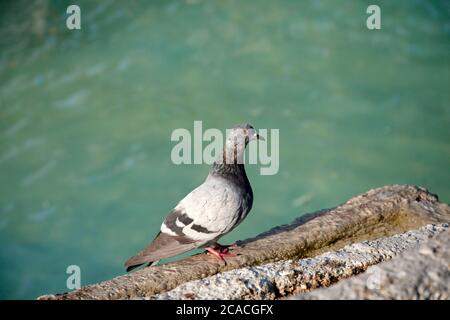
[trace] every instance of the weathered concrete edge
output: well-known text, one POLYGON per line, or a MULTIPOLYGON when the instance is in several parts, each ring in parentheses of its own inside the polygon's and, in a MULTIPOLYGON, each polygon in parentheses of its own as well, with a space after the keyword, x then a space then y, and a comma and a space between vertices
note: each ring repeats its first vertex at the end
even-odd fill
POLYGON ((450 234, 448 230, 423 241, 420 245, 405 251, 396 256, 392 259, 370 267, 363 273, 339 282, 331 286, 300 294, 292 299, 306 300, 339 299, 354 300, 367 299, 371 300, 378 299, 415 300, 450 300, 450 271, 449 267, 450 255, 450 234))
MULTIPOLYGON (((435 225, 431 224, 416 230, 409 231, 401 234, 370 241, 365 241, 348 245, 339 250, 325 253, 315 257, 296 260, 280 261, 259 266, 242 268, 229 271, 202 279, 185 283, 170 291, 153 296, 148 297, 144 299, 173 300, 202 300, 206 299, 219 300, 252 299, 277 299, 289 297, 299 293, 329 286, 339 281, 344 282, 355 275, 362 273, 372 266, 394 258, 399 254, 417 247, 445 232, 448 237, 449 223, 435 225)), ((350 286, 345 286, 347 291, 351 290, 350 286)))
POLYGON ((393 185, 371 190, 350 200, 335 208, 321 211, 300 217, 291 224, 277 227, 254 238, 241 242, 238 257, 228 258, 226 266, 204 254, 194 256, 180 261, 141 270, 131 274, 120 276, 110 280, 87 286, 72 292, 60 295, 47 295, 38 299, 119 299, 149 296, 168 291, 186 282, 199 279, 229 270, 294 258, 313 256, 329 250, 338 249, 350 243, 396 234, 432 223, 450 222, 450 206, 439 202, 437 196, 420 187, 393 185))

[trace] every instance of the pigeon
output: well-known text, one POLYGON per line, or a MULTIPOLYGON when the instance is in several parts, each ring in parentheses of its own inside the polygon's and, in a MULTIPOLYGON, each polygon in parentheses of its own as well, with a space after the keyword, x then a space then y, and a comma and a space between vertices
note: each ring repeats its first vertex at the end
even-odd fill
POLYGON ((247 144, 253 140, 264 140, 250 124, 242 124, 232 128, 229 132, 222 152, 214 163, 205 181, 181 200, 178 204, 168 215, 162 224, 159 232, 153 241, 144 249, 136 255, 129 258, 125 263, 128 272, 135 268, 145 264, 149 266, 155 265, 161 259, 167 258, 181 254, 197 248, 204 248, 212 255, 223 261, 223 257, 236 255, 228 251, 237 247, 236 245, 221 245, 217 242, 219 238, 230 232, 244 220, 252 208, 253 200, 253 192, 244 167, 244 155, 247 144))

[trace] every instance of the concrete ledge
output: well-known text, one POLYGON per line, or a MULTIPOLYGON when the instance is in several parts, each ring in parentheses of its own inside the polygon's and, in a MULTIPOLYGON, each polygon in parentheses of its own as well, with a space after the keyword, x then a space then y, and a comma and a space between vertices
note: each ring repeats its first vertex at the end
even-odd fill
POLYGON ((323 288, 297 296, 296 299, 304 300, 321 299, 375 299, 430 300, 450 300, 450 270, 449 266, 450 256, 450 235, 448 230, 425 241, 419 246, 406 251, 390 260, 368 268, 365 273, 338 283, 328 288, 323 288))
MULTIPOLYGON (((425 243, 431 238, 438 237, 442 232, 448 236, 449 224, 441 224, 439 225, 428 225, 420 229, 389 237, 348 245, 339 250, 325 253, 315 257, 296 260, 288 260, 252 267, 248 267, 229 271, 199 280, 188 282, 168 292, 153 296, 147 299, 175 300, 193 300, 212 299, 223 300, 246 299, 278 299, 288 297, 303 292, 322 287, 327 287, 338 281, 344 280, 334 287, 338 287, 342 284, 353 281, 345 279, 363 272, 371 266, 390 259, 405 251, 417 248, 419 244, 425 243)), ((298 296, 302 299, 329 297, 333 299, 349 296, 354 290, 351 285, 342 285, 343 289, 333 291, 333 295, 327 290, 316 290, 309 294, 298 296)), ((370 272, 358 286, 366 289, 372 286, 375 291, 380 285, 381 279, 374 278, 381 275, 370 272)))
POLYGON ((391 185, 369 191, 352 199, 337 207, 301 216, 290 224, 277 227, 256 237, 239 243, 242 247, 235 252, 240 256, 228 259, 226 265, 205 254, 196 255, 183 260, 141 270, 96 284, 90 285, 69 293, 42 296, 38 299, 130 299, 142 297, 148 297, 171 290, 184 283, 214 275, 226 271, 273 262, 314 256, 328 251, 340 249, 347 244, 389 236, 422 227, 428 224, 448 223, 450 219, 450 206, 439 202, 437 196, 420 187, 412 186, 391 185))

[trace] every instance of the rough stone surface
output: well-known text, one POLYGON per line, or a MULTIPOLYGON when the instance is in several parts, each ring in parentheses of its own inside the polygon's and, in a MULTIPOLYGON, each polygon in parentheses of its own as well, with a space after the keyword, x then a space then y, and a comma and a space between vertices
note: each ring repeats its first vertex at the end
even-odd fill
MULTIPOLYGON (((316 257, 297 260, 290 260, 272 263, 264 265, 233 270, 199 280, 188 282, 168 292, 150 297, 152 299, 276 299, 319 287, 329 286, 333 283, 364 271, 370 266, 389 259, 402 252, 415 247, 440 233, 448 233, 448 223, 439 225, 429 225, 420 229, 393 236, 372 241, 366 241, 346 246, 340 250, 323 254, 316 257)), ((347 290, 351 291, 351 287, 345 286, 342 291, 347 290)), ((340 292, 336 292, 336 297, 339 297, 340 292)))
POLYGON ((424 243, 419 247, 405 252, 389 261, 371 267, 363 274, 341 282, 328 288, 320 289, 297 296, 296 299, 306 300, 321 299, 422 299, 449 300, 450 284, 450 235, 447 231, 424 243))
POLYGON ((291 224, 277 227, 256 237, 239 243, 241 248, 235 251, 239 256, 227 258, 227 264, 223 264, 213 257, 203 254, 197 255, 178 261, 154 267, 147 268, 103 282, 87 286, 75 291, 64 294, 42 296, 38 299, 126 299, 150 296, 168 291, 186 282, 204 278, 222 272, 284 260, 311 257, 329 251, 339 249, 348 244, 392 235, 419 228, 431 223, 444 223, 450 221, 450 206, 439 202, 437 196, 420 187, 410 186, 391 185, 369 191, 348 201, 337 207, 301 216, 291 224))

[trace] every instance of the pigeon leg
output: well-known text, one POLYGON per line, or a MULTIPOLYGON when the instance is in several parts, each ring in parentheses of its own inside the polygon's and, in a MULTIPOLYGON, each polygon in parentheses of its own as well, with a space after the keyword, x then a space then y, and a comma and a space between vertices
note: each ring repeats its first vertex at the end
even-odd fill
POLYGON ((215 248, 207 247, 206 250, 213 255, 219 259, 219 260, 224 261, 225 261, 223 257, 232 257, 237 256, 236 254, 225 252, 217 251, 215 248))

